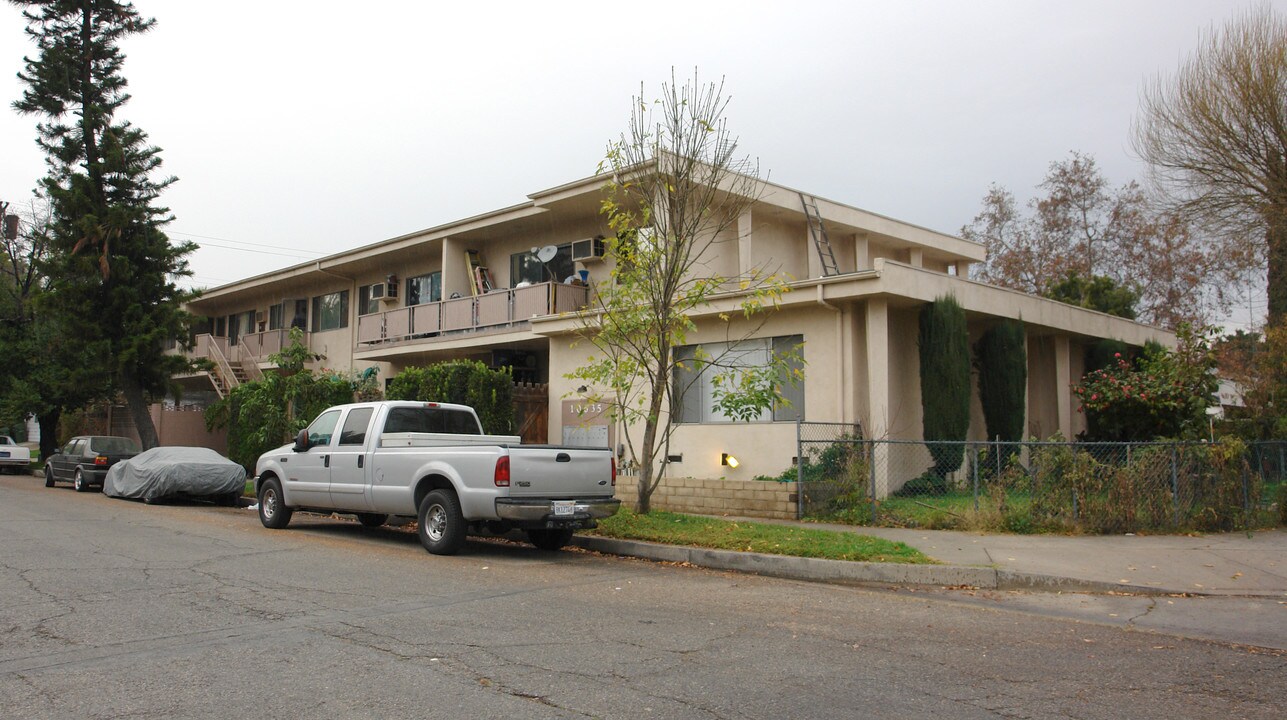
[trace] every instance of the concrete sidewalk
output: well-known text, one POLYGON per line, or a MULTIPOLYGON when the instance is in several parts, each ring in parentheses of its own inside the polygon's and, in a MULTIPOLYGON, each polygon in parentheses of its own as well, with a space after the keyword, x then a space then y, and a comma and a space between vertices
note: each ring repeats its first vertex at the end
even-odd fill
POLYGON ((928 566, 834 561, 688 548, 578 535, 575 542, 583 547, 604 552, 799 579, 851 583, 968 586, 990 589, 1018 589, 1064 591, 1287 597, 1287 531, 1277 530, 1197 536, 1085 536, 1015 535, 850 526, 741 518, 722 518, 727 520, 788 524, 881 537, 910 545, 942 564, 928 566))

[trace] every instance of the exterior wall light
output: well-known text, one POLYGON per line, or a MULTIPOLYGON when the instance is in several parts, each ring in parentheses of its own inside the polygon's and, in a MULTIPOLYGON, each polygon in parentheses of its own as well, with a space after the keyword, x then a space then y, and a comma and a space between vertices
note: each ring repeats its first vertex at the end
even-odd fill
POLYGON ((721 465, 733 468, 737 468, 740 463, 736 457, 728 453, 721 453, 721 465))

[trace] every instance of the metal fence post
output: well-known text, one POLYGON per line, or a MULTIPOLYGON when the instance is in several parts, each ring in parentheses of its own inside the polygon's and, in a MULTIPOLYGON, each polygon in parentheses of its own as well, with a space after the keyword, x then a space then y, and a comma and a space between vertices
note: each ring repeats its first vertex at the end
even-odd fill
POLYGON ((974 451, 972 464, 973 486, 973 497, 974 509, 976 513, 979 511, 979 449, 978 445, 973 445, 974 451))
POLYGON ((1250 531, 1251 527, 1249 484, 1249 469, 1245 462, 1242 468, 1243 492, 1244 526, 1244 530, 1250 531))
POLYGON ((1285 456, 1284 443, 1280 442, 1278 444, 1279 451, 1278 476, 1278 480, 1281 481, 1285 478, 1284 464, 1285 456))
POLYGON ((803 460, 804 456, 802 442, 802 425, 801 418, 797 417, 796 428, 796 444, 797 450, 796 463, 797 474, 796 478, 797 486, 797 520, 802 520, 804 516, 804 509, 805 497, 803 473, 803 460))
POLYGON ((1171 477, 1173 497, 1173 521, 1176 528, 1180 523, 1180 506, 1178 482, 1177 453, 1177 445, 1171 444, 1171 477))
POLYGON ((869 489, 871 508, 871 521, 874 526, 877 522, 878 514, 877 487, 877 482, 875 445, 876 441, 874 439, 869 442, 869 479, 870 489, 869 489))

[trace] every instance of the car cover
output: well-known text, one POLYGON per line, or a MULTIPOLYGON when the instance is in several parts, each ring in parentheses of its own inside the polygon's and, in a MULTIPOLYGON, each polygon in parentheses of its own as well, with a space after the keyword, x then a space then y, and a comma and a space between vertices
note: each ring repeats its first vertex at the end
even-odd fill
POLYGON ((143 452, 129 459, 118 462, 109 469, 103 485, 103 492, 111 497, 134 498, 148 500, 177 495, 208 496, 235 492, 240 495, 244 488, 246 473, 242 467, 211 449, 199 447, 158 447, 143 452))

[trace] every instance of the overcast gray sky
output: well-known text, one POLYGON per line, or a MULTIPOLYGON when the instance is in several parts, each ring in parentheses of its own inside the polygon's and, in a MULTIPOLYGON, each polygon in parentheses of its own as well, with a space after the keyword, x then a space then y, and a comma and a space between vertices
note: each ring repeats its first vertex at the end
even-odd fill
MULTIPOLYGON (((989 183, 998 182, 1026 199, 1052 162, 1075 150, 1092 154, 1115 185, 1143 176, 1143 167, 1130 153, 1128 136, 1143 81, 1161 71, 1171 72, 1206 32, 1246 4, 1227 0, 1028 2, 760 2, 540 3, 314 2, 137 0, 138 10, 159 20, 152 33, 127 40, 125 72, 134 98, 121 112, 162 148, 166 171, 180 178, 162 197, 177 217, 169 232, 203 245, 191 259, 198 285, 211 286, 520 202, 529 193, 592 174, 609 140, 624 130, 633 94, 655 94, 674 66, 682 80, 696 67, 704 79, 725 79, 730 127, 772 181, 941 231, 955 233, 976 214, 989 183)), ((0 199, 24 201, 45 169, 34 139, 35 118, 0 112, 4 154, 0 167, 0 199)), ((33 54, 19 11, 6 3, 0 16, 0 88, 7 104, 18 97, 23 54, 33 54)))

